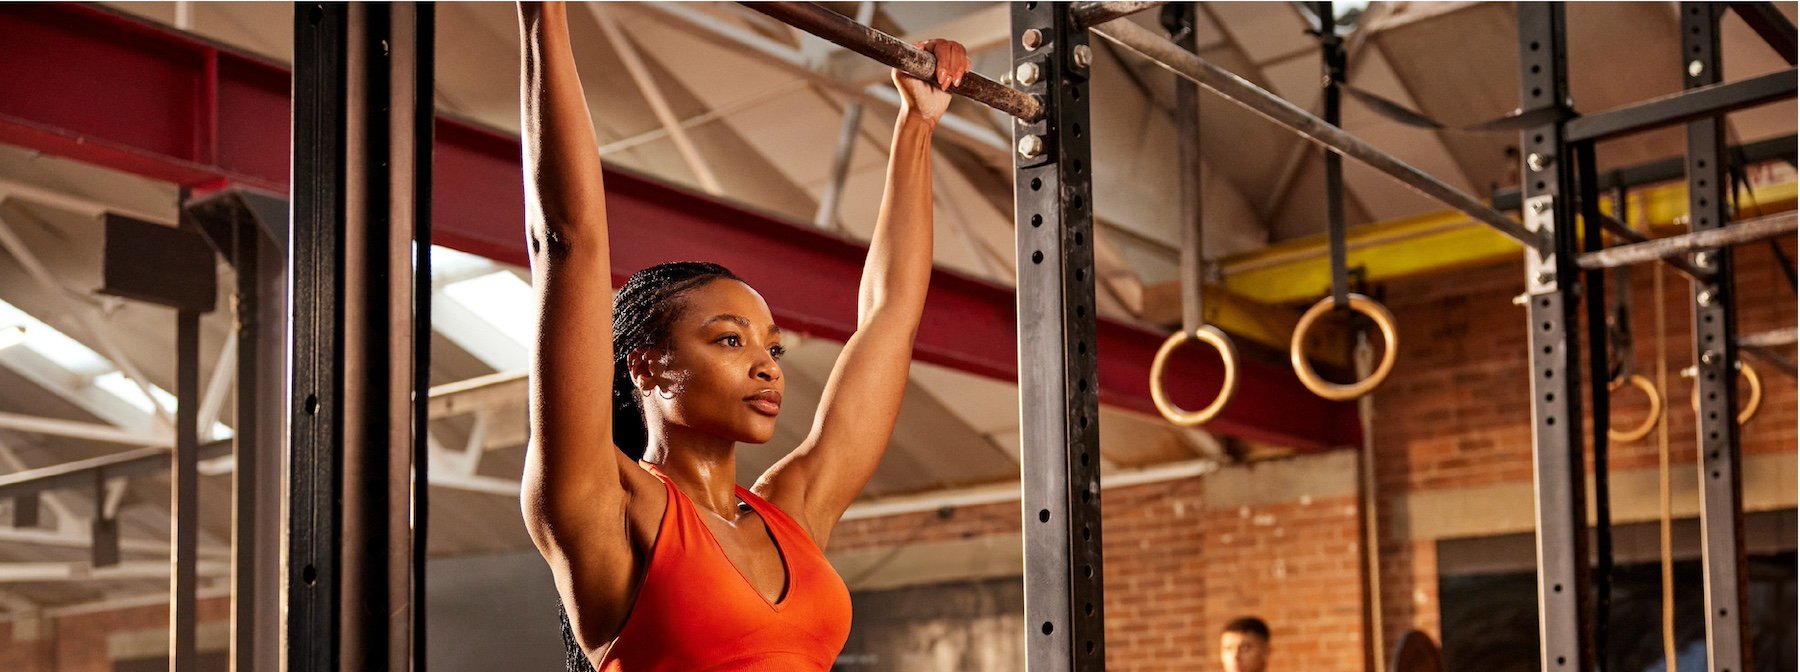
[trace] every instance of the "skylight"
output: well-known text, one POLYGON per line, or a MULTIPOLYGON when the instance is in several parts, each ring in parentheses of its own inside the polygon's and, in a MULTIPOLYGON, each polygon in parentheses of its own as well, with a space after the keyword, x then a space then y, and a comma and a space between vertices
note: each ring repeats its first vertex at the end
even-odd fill
MULTIPOLYGON (((93 378, 93 385, 110 393, 146 413, 152 413, 156 410, 137 385, 120 371, 114 371, 93 378)), ((176 397, 158 386, 151 385, 151 390, 156 399, 156 405, 161 407, 162 411, 172 414, 177 404, 176 397)))
POLYGON ((0 299, 0 327, 23 326, 25 330, 20 345, 29 349, 78 375, 91 376, 115 369, 112 363, 85 346, 9 303, 0 299))
MULTIPOLYGON (((134 382, 128 378, 109 360, 65 334, 7 302, 0 300, 0 330, 22 325, 24 332, 18 346, 27 348, 78 376, 91 377, 92 386, 114 396, 147 415, 155 413, 157 405, 172 415, 178 402, 175 396, 159 386, 151 386, 151 394, 155 399, 155 405, 134 382)), ((222 422, 214 422, 210 432, 210 440, 228 439, 234 432, 222 422)))
POLYGON ((495 263, 486 258, 440 246, 432 245, 431 250, 431 262, 433 275, 439 277, 462 276, 483 269, 495 267, 495 263))
POLYGON ((501 270, 481 276, 448 284, 443 289, 443 293, 469 310, 502 334, 522 347, 532 342, 535 319, 534 309, 535 301, 530 285, 509 271, 501 270))

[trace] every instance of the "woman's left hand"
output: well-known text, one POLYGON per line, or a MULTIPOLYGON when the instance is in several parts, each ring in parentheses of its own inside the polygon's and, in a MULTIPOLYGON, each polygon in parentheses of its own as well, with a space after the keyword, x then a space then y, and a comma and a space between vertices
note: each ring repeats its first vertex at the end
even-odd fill
POLYGON ((901 94, 905 110, 935 125, 947 109, 952 96, 947 90, 961 83, 963 77, 969 70, 970 61, 963 45, 952 40, 932 39, 914 45, 919 49, 932 53, 936 59, 936 81, 932 82, 912 77, 897 70, 892 72, 892 76, 901 94))

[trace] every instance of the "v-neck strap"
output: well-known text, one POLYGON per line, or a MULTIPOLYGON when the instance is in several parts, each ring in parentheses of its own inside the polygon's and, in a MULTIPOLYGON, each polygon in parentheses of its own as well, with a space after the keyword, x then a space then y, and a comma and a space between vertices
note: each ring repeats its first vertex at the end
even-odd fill
POLYGON ((673 671, 717 668, 728 663, 755 661, 760 669, 827 670, 848 636, 850 614, 849 593, 825 556, 787 513, 743 487, 734 485, 734 494, 758 514, 779 556, 786 583, 778 601, 769 601, 727 554, 695 503, 655 465, 645 465, 670 492, 660 533, 630 617, 600 666, 601 672, 673 671))
MULTIPOLYGON (((795 542, 784 514, 746 489, 734 483, 734 494, 756 512, 766 531, 782 571, 782 586, 776 599, 770 600, 745 571, 728 554, 718 537, 702 517, 703 511, 665 473, 651 465, 654 474, 663 480, 671 493, 669 507, 687 555, 701 548, 708 549, 713 560, 723 567, 719 574, 737 579, 745 589, 771 610, 779 612, 787 605, 801 584, 790 558, 790 549, 795 542)), ((671 519, 665 516, 665 526, 671 519)))

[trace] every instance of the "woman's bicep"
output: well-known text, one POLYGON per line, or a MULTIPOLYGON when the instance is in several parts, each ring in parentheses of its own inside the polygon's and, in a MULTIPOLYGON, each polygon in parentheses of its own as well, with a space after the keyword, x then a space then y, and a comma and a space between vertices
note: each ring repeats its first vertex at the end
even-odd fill
POLYGON ((795 467, 787 484, 771 484, 803 492, 807 516, 816 531, 828 531, 860 493, 877 469, 889 443, 905 390, 910 363, 911 329, 885 329, 878 325, 858 331, 848 341, 827 381, 810 435, 791 457, 795 467))

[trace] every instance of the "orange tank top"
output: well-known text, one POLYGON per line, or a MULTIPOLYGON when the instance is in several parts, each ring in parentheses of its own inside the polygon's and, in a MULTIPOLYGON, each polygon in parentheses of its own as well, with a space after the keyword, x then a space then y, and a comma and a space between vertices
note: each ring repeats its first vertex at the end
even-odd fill
POLYGON ((740 486, 735 493, 763 519, 781 553, 788 577, 784 596, 771 604, 729 560, 692 502, 658 470, 650 470, 665 483, 668 502, 654 546, 650 564, 627 622, 600 663, 599 672, 829 670, 847 640, 852 613, 847 587, 803 528, 778 508, 740 486))

